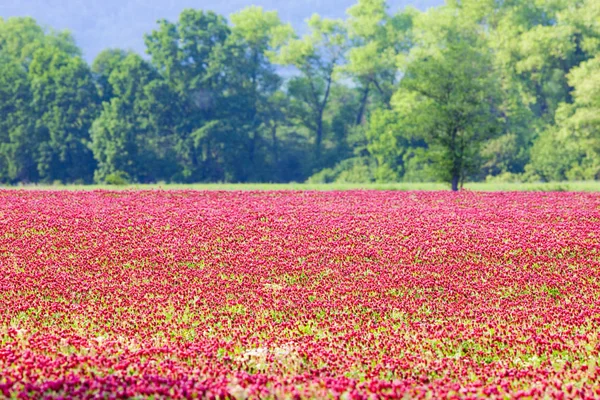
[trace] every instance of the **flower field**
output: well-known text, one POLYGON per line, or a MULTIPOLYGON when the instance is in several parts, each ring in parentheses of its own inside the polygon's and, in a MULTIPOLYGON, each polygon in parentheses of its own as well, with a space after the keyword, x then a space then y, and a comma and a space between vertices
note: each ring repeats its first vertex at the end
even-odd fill
POLYGON ((600 195, 583 193, 317 192, 94 191, 90 192, 0 191, 0 396, 30 398, 149 398, 467 398, 600 398, 600 195))

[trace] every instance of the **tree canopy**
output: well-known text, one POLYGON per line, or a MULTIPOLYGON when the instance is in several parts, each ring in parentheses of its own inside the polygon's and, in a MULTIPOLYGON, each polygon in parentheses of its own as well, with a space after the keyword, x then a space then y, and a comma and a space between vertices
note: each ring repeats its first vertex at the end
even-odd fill
POLYGON ((176 21, 158 20, 155 29, 145 35, 146 56, 123 49, 106 49, 88 66, 70 33, 42 27, 32 18, 0 19, 0 180, 4 184, 47 182, 80 183, 105 182, 281 182, 300 181, 327 182, 446 181, 455 190, 466 180, 540 181, 600 179, 600 3, 594 0, 542 0, 538 1, 448 0, 445 5, 422 12, 410 7, 393 13, 384 0, 360 0, 347 11, 347 19, 334 20, 314 15, 300 33, 272 11, 250 6, 226 18, 208 10, 185 9, 176 21))

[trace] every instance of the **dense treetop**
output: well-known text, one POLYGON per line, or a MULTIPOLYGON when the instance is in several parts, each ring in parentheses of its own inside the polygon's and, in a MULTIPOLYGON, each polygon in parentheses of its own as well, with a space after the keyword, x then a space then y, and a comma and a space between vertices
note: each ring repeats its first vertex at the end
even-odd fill
MULTIPOLYGON (((31 16, 44 26, 71 30, 82 50, 84 58, 91 63, 100 52, 107 48, 122 48, 144 54, 145 49, 143 36, 154 28, 155 22, 159 19, 175 20, 183 9, 190 8, 210 9, 221 15, 227 16, 237 12, 242 8, 252 5, 262 6, 265 10, 277 10, 281 18, 300 30, 305 29, 305 20, 315 13, 332 18, 341 18, 345 16, 346 9, 353 5, 356 0, 337 0, 333 1, 307 0, 284 1, 278 0, 246 0, 224 1, 198 0, 104 0, 99 2, 80 0, 8 0, 0 2, 0 15, 6 18, 10 17, 31 16)), ((443 4, 445 0, 387 0, 391 10, 397 10, 409 4, 422 10, 443 4)))
POLYGON ((197 182, 378 181, 447 181, 456 189, 464 180, 512 180, 535 181, 600 179, 600 3, 594 0, 448 0, 445 5, 423 12, 411 7, 392 14, 384 0, 359 0, 342 20, 312 16, 301 34, 274 12, 250 6, 226 18, 208 10, 185 9, 177 20, 159 20, 154 29, 145 35, 146 55, 118 49, 106 49, 88 66, 70 34, 44 29, 30 17, 0 20, 0 182, 197 182))

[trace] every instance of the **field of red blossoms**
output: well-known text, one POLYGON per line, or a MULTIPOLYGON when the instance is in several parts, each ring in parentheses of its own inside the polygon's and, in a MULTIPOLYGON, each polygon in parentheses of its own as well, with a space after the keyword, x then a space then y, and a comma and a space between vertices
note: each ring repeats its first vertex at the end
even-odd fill
POLYGON ((344 398, 446 398, 461 397, 600 398, 600 194, 557 193, 391 192, 222 192, 167 191, 82 192, 0 191, 0 397, 39 398, 344 398))

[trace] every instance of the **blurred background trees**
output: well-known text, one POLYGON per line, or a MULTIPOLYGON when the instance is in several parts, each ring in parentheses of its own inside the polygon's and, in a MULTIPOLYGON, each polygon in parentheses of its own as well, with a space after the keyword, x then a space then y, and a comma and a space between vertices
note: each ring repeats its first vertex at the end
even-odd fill
POLYGON ((7 184, 45 182, 286 182, 293 181, 334 182, 447 181, 456 189, 464 180, 544 181, 600 179, 600 3, 595 0, 511 0, 448 0, 445 5, 422 12, 410 7, 392 14, 383 0, 360 0, 348 10, 346 20, 333 20, 314 15, 301 33, 279 19, 277 13, 250 6, 227 18, 205 10, 184 10, 177 21, 162 20, 145 36, 146 56, 120 49, 107 49, 88 66, 70 34, 42 28, 31 17, 0 20, 0 182, 7 184))

